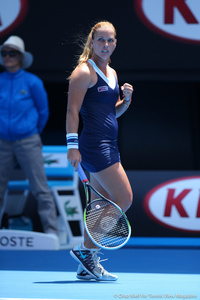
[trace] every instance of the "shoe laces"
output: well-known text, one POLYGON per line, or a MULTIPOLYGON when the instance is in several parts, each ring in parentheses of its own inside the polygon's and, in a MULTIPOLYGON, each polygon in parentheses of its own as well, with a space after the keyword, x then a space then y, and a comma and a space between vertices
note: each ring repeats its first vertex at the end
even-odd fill
POLYGON ((109 260, 107 259, 102 259, 99 257, 97 257, 97 254, 100 254, 105 255, 101 252, 99 252, 100 250, 101 249, 94 251, 96 253, 94 253, 96 264, 101 270, 103 274, 104 270, 105 271, 104 267, 99 263, 105 261, 109 260))

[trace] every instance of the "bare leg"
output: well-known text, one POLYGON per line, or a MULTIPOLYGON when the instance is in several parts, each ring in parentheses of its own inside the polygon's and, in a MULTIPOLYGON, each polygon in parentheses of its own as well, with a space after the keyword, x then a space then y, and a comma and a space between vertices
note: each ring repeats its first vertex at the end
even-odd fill
MULTIPOLYGON (((131 206, 133 197, 132 190, 129 181, 125 172, 121 164, 122 163, 116 163, 110 167, 97 173, 90 173, 90 182, 101 194, 115 202, 118 206, 119 205, 124 212, 131 206)), ((85 240, 84 245, 88 248, 98 248, 92 242, 85 231, 85 240)), ((93 200, 98 197, 92 192, 91 199, 93 200)))
POLYGON ((130 207, 132 203, 133 197, 132 189, 126 174, 121 164, 122 163, 116 163, 110 167, 97 173, 91 173, 91 181, 92 185, 94 180, 96 180, 96 185, 98 182, 99 186, 99 192, 104 194, 106 190, 106 192, 109 198, 121 207, 121 208, 124 212, 130 207))

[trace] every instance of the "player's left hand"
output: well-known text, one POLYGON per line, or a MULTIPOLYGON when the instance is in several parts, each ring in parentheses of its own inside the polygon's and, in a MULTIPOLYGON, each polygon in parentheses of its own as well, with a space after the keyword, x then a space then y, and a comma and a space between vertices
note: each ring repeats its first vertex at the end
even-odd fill
POLYGON ((131 85, 127 83, 125 83, 122 87, 121 85, 121 89, 123 93, 124 99, 126 101, 130 101, 132 96, 133 90, 134 90, 132 85, 131 85))

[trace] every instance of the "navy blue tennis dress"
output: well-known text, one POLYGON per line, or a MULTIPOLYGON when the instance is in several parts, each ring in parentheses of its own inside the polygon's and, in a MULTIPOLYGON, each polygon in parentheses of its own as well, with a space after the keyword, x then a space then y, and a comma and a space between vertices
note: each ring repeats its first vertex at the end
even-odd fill
POLYGON ((115 106, 119 96, 119 89, 117 81, 113 73, 113 78, 108 79, 90 58, 88 61, 93 67, 97 74, 98 79, 95 85, 87 90, 80 112, 83 122, 83 129, 79 138, 79 149, 82 156, 82 164, 84 168, 90 172, 98 172, 120 161, 120 156, 117 144, 118 126, 116 115, 115 106))

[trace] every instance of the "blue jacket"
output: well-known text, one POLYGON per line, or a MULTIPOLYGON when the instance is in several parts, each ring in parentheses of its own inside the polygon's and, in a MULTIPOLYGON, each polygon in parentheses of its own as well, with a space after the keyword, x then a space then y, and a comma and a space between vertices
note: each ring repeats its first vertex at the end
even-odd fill
POLYGON ((49 114, 48 101, 47 94, 42 81, 35 75, 24 70, 20 68, 17 72, 13 73, 6 72, 6 71, 0 74, 0 138, 9 141, 15 141, 24 138, 28 137, 36 133, 41 133, 43 129, 47 122, 49 114))

